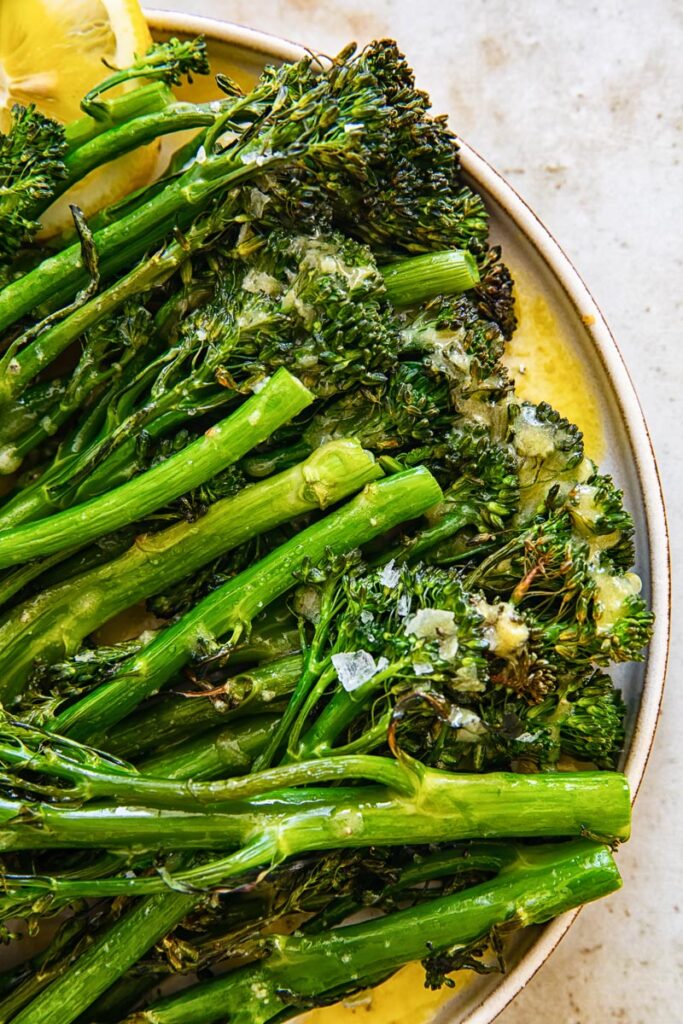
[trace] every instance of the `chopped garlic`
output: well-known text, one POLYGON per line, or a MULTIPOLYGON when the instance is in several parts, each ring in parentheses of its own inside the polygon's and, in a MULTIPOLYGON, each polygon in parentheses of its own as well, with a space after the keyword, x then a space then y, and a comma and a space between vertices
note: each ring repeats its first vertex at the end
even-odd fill
POLYGON ((439 654, 445 660, 453 660, 458 651, 457 627, 455 621, 454 612, 443 609, 421 608, 407 622, 404 630, 406 635, 414 635, 419 638, 439 640, 439 654))
POLYGON ((482 733, 487 732, 487 727, 478 715, 469 709, 454 706, 449 715, 448 722, 451 727, 458 730, 457 740, 463 742, 477 742, 482 733))
POLYGON ((596 586, 595 602, 596 606, 595 619, 598 632, 603 633, 609 632, 622 615, 625 603, 628 598, 639 594, 642 588, 642 581, 637 574, 630 572, 619 575, 613 575, 603 570, 593 574, 596 586))
POLYGON ((517 610, 508 602, 502 602, 492 605, 482 599, 476 603, 476 607, 484 619, 484 636, 490 651, 505 660, 509 660, 517 655, 527 642, 529 635, 528 628, 517 610))
POLYGON ((242 283, 243 290, 252 293, 256 293, 261 292, 271 296, 277 296, 280 292, 281 286, 277 280, 266 272, 255 269, 250 269, 244 277, 242 283))

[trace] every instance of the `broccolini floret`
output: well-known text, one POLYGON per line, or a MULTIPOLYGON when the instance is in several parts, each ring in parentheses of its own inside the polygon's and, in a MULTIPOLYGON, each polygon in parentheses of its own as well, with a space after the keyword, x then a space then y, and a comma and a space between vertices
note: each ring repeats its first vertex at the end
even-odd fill
POLYGON ((23 247, 30 243, 41 226, 32 214, 33 205, 51 196, 56 185, 65 175, 64 157, 66 144, 63 127, 57 122, 41 113, 32 105, 26 107, 16 103, 11 110, 11 124, 7 134, 0 133, 0 258, 6 260, 12 257, 23 247))

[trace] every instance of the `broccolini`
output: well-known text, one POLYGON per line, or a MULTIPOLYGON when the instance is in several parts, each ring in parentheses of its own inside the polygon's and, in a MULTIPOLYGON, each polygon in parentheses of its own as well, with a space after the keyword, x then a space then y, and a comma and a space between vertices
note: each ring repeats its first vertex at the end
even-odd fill
POLYGON ((0 1020, 36 1024, 108 1019, 137 1024, 280 1021, 385 979, 408 960, 422 960, 427 986, 449 985, 456 969, 501 966, 500 931, 542 921, 619 887, 611 849, 630 835, 630 795, 619 766, 626 733, 626 706, 607 671, 612 663, 642 658, 653 622, 635 573, 634 525, 617 484, 586 457, 580 431, 546 403, 520 401, 503 358, 516 324, 512 277, 489 239, 487 207, 460 171, 457 139, 415 83, 404 57, 390 40, 266 69, 248 93, 219 74, 213 101, 177 101, 172 86, 209 70, 204 41, 170 39, 105 77, 82 101, 83 117, 61 126, 32 108, 15 108, 10 132, 0 139, 0 472, 8 484, 0 502, 0 845, 3 861, 0 922, 65 918, 45 952, 0 976, 0 1020), (192 130, 160 178, 89 219, 74 207, 74 229, 46 250, 34 242, 40 219, 56 198, 97 166, 180 129, 192 130), (159 999, 156 988, 169 975, 197 972, 202 981, 159 999), (373 917, 350 925, 348 918, 369 907, 373 917))

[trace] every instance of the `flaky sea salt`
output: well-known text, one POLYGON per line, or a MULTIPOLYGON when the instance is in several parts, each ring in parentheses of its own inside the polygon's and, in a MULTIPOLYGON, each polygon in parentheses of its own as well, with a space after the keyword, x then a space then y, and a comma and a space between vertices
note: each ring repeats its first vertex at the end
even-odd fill
POLYGON ((391 589, 396 587, 400 579, 400 572, 395 565, 395 560, 391 559, 383 568, 379 578, 381 583, 385 586, 391 589))
POLYGON ((373 656, 368 652, 362 649, 354 652, 346 652, 333 655, 331 659, 341 685, 348 692, 352 692, 360 687, 388 665, 388 660, 382 656, 377 663, 373 656))

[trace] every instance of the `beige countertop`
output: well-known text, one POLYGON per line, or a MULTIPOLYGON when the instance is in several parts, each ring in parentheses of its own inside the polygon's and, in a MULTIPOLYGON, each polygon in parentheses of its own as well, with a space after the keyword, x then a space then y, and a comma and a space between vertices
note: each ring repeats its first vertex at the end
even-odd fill
MULTIPOLYGON (((683 7, 674 0, 529 0, 523 5, 493 0, 458 6, 447 0, 418 3, 413 0, 288 0, 148 0, 148 5, 219 17, 293 39, 332 54, 351 39, 396 38, 415 68, 419 84, 431 93, 436 112, 448 111, 453 127, 509 179, 558 239, 588 283, 615 334, 641 397, 660 463, 669 509, 674 566, 683 565, 683 353, 681 349, 683 218, 680 148, 683 124, 683 7)), ((672 667, 656 744, 635 812, 634 837, 618 856, 625 888, 607 902, 587 908, 551 959, 499 1019, 500 1024, 679 1024, 683 1019, 683 813, 682 759, 683 695, 677 673, 683 646, 675 630, 682 597, 675 592, 672 667)))

